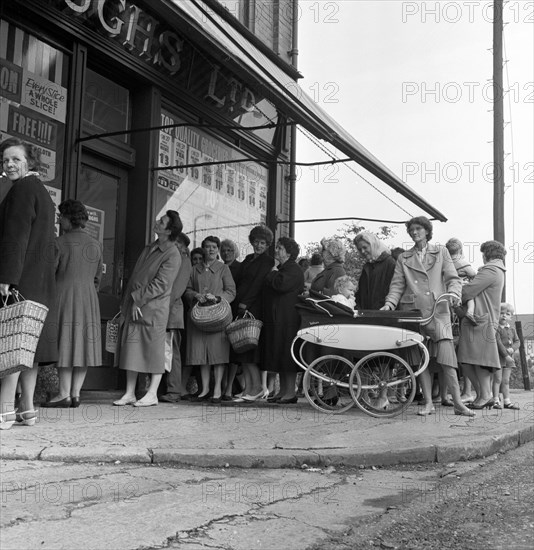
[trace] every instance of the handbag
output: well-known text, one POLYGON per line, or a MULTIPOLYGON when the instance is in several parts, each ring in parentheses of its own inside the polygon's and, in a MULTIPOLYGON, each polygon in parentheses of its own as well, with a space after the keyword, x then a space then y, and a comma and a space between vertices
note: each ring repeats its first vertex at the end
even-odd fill
POLYGON ((106 330, 105 349, 110 353, 116 354, 116 352, 120 322, 118 318, 120 314, 120 310, 112 319, 107 321, 106 326, 106 330))
POLYGON ((191 322, 200 330, 210 333, 219 332, 225 329, 232 322, 232 313, 229 303, 224 299, 218 297, 216 301, 207 301, 204 303, 197 302, 193 307, 190 314, 191 322))
POLYGON ((257 347, 258 346, 261 329, 263 325, 262 321, 258 320, 247 310, 242 318, 237 318, 226 327, 226 333, 234 351, 237 353, 243 353, 257 347))
POLYGON ((26 300, 16 291, 11 291, 16 303, 7 306, 7 296, 3 301, 3 306, 0 310, 0 377, 32 368, 34 363, 35 352, 49 308, 35 301, 26 300))

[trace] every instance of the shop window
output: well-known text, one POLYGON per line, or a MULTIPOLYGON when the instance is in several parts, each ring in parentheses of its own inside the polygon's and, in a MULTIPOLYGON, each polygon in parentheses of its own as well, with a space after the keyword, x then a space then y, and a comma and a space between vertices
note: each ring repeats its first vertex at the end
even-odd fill
MULTIPOLYGON (((129 90, 87 68, 83 108, 83 114, 84 130, 90 134, 95 134, 124 131, 130 129, 131 110, 129 90)), ((123 134, 109 138, 124 143, 129 143, 129 134, 123 134)))
POLYGON ((44 167, 41 173, 41 177, 56 204, 60 203, 64 161, 64 143, 68 96, 69 59, 67 55, 31 34, 3 20, 0 20, 0 141, 10 137, 17 137, 38 147, 44 167))
MULTIPOLYGON (((181 127, 159 131, 159 167, 169 167, 169 169, 157 171, 154 208, 152 221, 170 209, 179 211, 185 230, 191 240, 191 246, 199 246, 204 237, 210 234, 234 240, 243 249, 243 256, 249 247, 248 235, 252 226, 266 221, 268 168, 252 160, 241 163, 231 163, 183 168, 179 166, 248 158, 244 152, 198 129, 191 127, 181 127)), ((179 124, 185 122, 167 111, 162 111, 161 125, 179 124)))

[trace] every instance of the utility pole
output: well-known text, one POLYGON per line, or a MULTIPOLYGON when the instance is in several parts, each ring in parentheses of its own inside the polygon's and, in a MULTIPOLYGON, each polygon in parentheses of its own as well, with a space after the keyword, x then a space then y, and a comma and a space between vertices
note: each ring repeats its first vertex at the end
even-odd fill
POLYGON ((503 107, 503 66, 502 45, 503 23, 503 0, 494 0, 493 43, 493 82, 494 104, 493 133, 494 190, 494 205, 493 209, 494 239, 505 245, 504 208, 504 130, 503 107))
MULTIPOLYGON (((494 190, 493 213, 494 239, 505 246, 504 201, 504 128, 503 105, 503 58, 502 54, 503 22, 503 0, 494 0, 493 41, 493 84, 494 102, 493 135, 494 190)), ((506 286, 502 293, 502 301, 506 301, 506 286)))

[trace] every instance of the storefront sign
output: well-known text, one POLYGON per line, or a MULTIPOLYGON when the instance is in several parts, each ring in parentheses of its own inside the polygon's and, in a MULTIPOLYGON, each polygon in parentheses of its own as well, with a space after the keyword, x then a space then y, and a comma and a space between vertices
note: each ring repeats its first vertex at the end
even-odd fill
POLYGON ((0 59, 0 96, 20 104, 21 98, 22 68, 11 63, 4 59, 0 59))
POLYGON ((83 17, 99 31, 110 38, 115 39, 125 48, 147 61, 166 70, 172 76, 181 69, 181 60, 180 53, 183 47, 183 43, 176 33, 168 30, 160 31, 158 21, 134 4, 126 0, 64 0, 61 4, 74 15, 78 17, 83 17))
POLYGON ((8 127, 7 128, 8 133, 42 146, 56 150, 57 127, 56 124, 28 109, 23 107, 17 107, 12 104, 9 107, 8 127))
POLYGON ((21 104, 56 120, 63 123, 65 122, 66 116, 67 90, 64 88, 44 78, 29 72, 25 70, 23 74, 23 83, 21 104))
POLYGON ((94 238, 103 244, 105 212, 104 211, 88 205, 85 205, 88 215, 88 220, 86 224, 85 231, 94 238))
POLYGON ((159 21, 128 0, 49 0, 70 14, 83 19, 85 24, 114 41, 140 59, 174 77, 195 96, 199 97, 220 111, 234 119, 245 112, 253 111, 255 106, 260 99, 257 94, 227 70, 208 60, 207 54, 195 55, 196 48, 173 31, 164 27, 159 21))

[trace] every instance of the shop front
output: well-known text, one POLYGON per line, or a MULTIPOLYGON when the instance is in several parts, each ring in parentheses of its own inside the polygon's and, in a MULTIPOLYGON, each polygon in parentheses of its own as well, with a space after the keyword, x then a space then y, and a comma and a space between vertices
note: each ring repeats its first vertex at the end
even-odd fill
MULTIPOLYGON (((164 3, 118 1, 54 0, 3 3, 0 14, 0 140, 14 135, 38 145, 47 168, 41 176, 56 204, 69 197, 83 201, 90 213, 89 232, 102 243, 105 254, 100 296, 103 323, 118 310, 120 295, 141 249, 152 237, 153 221, 168 209, 178 210, 194 247, 208 234, 234 239, 247 254, 247 236, 252 226, 262 222, 272 225, 277 216, 287 217, 288 205, 280 199, 285 170, 277 167, 276 159, 288 160, 289 146, 285 126, 275 127, 280 118, 275 106, 241 77, 224 66, 223 60, 194 42, 179 14, 164 3)), ((115 369, 95 369, 87 379, 87 387, 115 387, 118 381, 115 369)), ((112 357, 105 352, 105 367, 111 365, 112 357)))

